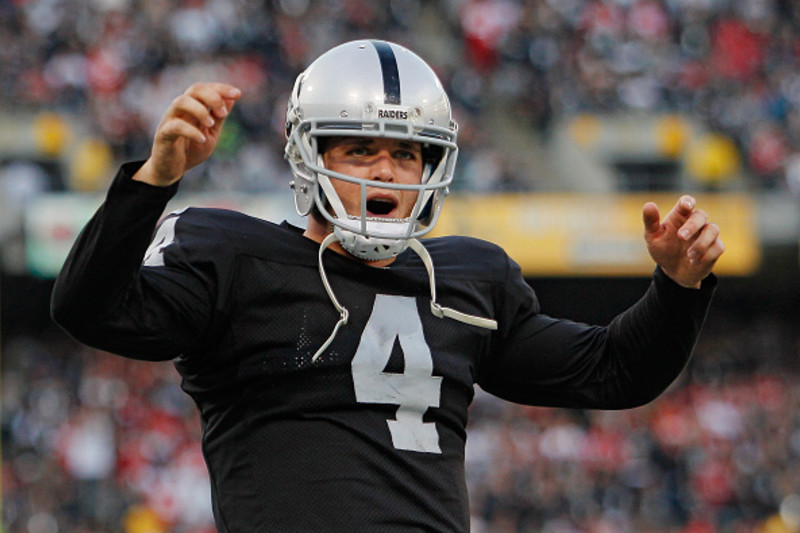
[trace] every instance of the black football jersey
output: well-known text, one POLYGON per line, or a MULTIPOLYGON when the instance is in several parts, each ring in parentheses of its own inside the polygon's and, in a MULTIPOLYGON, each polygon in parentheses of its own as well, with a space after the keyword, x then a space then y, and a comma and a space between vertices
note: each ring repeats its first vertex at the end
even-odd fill
POLYGON ((285 223, 277 225, 233 211, 191 208, 163 218, 153 238, 153 228, 175 188, 159 189, 129 180, 136 167, 126 166, 118 175, 105 202, 79 238, 56 283, 53 298, 53 316, 66 330, 83 342, 123 356, 153 360, 172 359, 182 378, 182 387, 196 402, 203 422, 203 449, 210 475, 217 526, 220 531, 467 531, 470 523, 464 468, 467 415, 475 384, 500 397, 527 404, 612 408, 630 407, 650 400, 667 386, 686 364, 706 311, 713 283, 698 292, 681 289, 658 271, 644 298, 604 328, 544 316, 517 265, 497 246, 476 239, 451 237, 423 241, 433 260, 438 302, 462 312, 498 321, 498 330, 489 330, 431 314, 429 279, 420 258, 408 249, 386 268, 375 268, 329 250, 322 262, 336 298, 348 311, 348 320, 315 362, 312 357, 331 334, 340 317, 322 283, 318 266, 319 244, 304 237, 301 230, 285 223))

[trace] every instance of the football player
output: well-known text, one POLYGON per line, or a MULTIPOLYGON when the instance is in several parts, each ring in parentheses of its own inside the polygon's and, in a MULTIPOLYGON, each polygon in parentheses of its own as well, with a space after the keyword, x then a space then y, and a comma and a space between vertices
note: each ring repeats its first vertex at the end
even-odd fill
POLYGON ((605 326, 591 326, 545 315, 516 263, 494 244, 466 237, 422 238, 435 224, 452 180, 457 153, 457 131, 446 92, 430 67, 409 49, 379 40, 347 42, 323 54, 298 76, 288 103, 286 152, 297 211, 309 217, 306 229, 264 221, 233 211, 191 208, 169 215, 155 228, 184 173, 212 155, 224 121, 242 93, 224 83, 197 83, 172 102, 157 129, 149 159, 123 165, 111 185, 105 201, 78 238, 54 286, 52 317, 79 341, 122 356, 146 360, 173 360, 185 390, 196 402, 203 424, 202 447, 210 475, 216 525, 221 532, 284 531, 467 531, 470 525, 464 463, 467 416, 475 384, 503 399, 529 405, 616 409, 639 406, 657 397, 682 371, 698 337, 716 282, 711 270, 724 249, 717 226, 685 195, 663 219, 654 203, 644 205, 644 240, 657 266, 650 286, 640 300, 605 326))

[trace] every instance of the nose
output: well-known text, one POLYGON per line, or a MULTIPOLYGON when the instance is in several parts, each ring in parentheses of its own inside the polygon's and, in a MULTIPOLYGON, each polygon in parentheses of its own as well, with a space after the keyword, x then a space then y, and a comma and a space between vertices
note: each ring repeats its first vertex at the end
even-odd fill
POLYGON ((372 180, 377 181, 390 182, 394 181, 395 171, 395 166, 394 161, 391 155, 388 151, 381 151, 376 156, 372 170, 372 180))

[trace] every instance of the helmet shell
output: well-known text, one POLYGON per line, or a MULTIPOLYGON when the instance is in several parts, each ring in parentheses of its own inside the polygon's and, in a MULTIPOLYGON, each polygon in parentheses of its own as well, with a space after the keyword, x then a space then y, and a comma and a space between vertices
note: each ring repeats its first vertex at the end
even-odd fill
POLYGON ((428 64, 408 49, 393 43, 366 40, 346 43, 335 47, 318 58, 298 78, 293 95, 296 99, 298 118, 349 118, 369 121, 378 119, 407 120, 414 122, 417 128, 428 126, 453 127, 449 99, 440 81, 428 64), (394 58, 394 67, 387 57, 391 54, 394 58))

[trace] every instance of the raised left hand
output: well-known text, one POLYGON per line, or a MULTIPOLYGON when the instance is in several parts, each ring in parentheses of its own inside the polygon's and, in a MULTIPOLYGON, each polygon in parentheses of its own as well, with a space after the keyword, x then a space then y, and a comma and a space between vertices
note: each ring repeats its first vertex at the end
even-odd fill
POLYGON ((720 237, 720 229, 716 224, 708 222, 708 217, 705 211, 696 208, 696 201, 692 196, 683 195, 669 213, 661 220, 658 207, 652 202, 646 203, 643 208, 644 235, 648 250, 652 258, 670 278, 683 287, 692 288, 699 288, 702 281, 712 270, 716 262, 726 249, 720 237))

